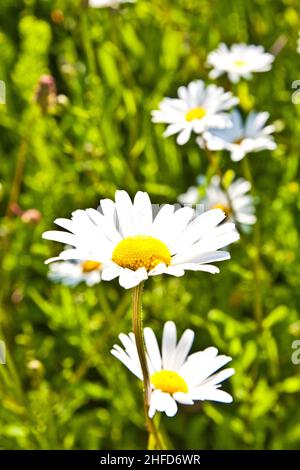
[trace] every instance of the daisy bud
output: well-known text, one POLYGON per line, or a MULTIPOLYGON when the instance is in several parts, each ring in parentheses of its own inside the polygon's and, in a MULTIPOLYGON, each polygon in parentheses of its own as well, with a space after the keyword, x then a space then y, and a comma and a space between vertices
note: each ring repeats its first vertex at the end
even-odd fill
POLYGON ((42 75, 39 80, 35 94, 34 100, 40 107, 43 114, 47 113, 55 106, 57 98, 56 95, 56 86, 55 81, 53 76, 49 75, 42 75))

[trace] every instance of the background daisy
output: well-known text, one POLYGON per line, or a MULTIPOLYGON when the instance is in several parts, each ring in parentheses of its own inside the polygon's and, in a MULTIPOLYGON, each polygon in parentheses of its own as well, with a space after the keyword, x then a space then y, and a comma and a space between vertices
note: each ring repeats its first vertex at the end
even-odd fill
POLYGON ((256 218, 254 214, 255 208, 252 195, 248 194, 251 189, 251 183, 242 178, 238 178, 229 185, 226 191, 222 186, 220 176, 216 175, 211 178, 209 185, 205 189, 205 193, 204 198, 200 196, 199 188, 195 187, 189 188, 187 192, 179 196, 178 199, 182 204, 193 204, 202 203, 206 210, 217 208, 219 208, 223 210, 227 217, 226 221, 232 220, 243 225, 251 225, 256 222, 256 218))
POLYGON ((89 5, 90 7, 99 8, 104 8, 108 7, 115 8, 124 3, 132 3, 136 1, 134 0, 89 0, 89 5))
POLYGON ((234 83, 238 82, 241 78, 250 79, 253 72, 265 72, 271 69, 274 58, 272 54, 266 52, 262 46, 248 45, 243 43, 239 44, 234 44, 230 47, 223 43, 221 43, 216 50, 209 53, 207 59, 207 64, 213 68, 209 75, 213 80, 224 73, 228 73, 228 78, 234 83))
MULTIPOLYGON (((215 372, 232 360, 230 356, 218 355, 218 350, 214 347, 210 347, 204 350, 189 355, 194 339, 194 332, 189 329, 185 331, 177 344, 177 335, 175 322, 169 321, 164 324, 161 352, 155 335, 152 329, 148 327, 144 329, 144 334, 147 353, 147 360, 152 390, 149 407, 149 417, 153 417, 156 411, 164 412, 170 417, 175 415, 178 409, 177 404, 191 405, 198 400, 208 400, 226 403, 232 402, 232 396, 220 389, 222 381, 234 374, 234 369, 230 368, 215 372)), ((121 333, 119 337, 124 349, 116 344, 110 352, 117 358, 135 375, 142 381, 142 373, 136 347, 134 334, 125 335, 121 333)))
POLYGON ((211 129, 204 133, 202 137, 197 139, 197 142, 202 148, 206 146, 209 150, 225 150, 229 151, 233 161, 239 161, 244 158, 247 153, 258 152, 264 150, 274 150, 277 146, 272 135, 275 129, 274 125, 265 125, 269 117, 269 113, 265 112, 261 112, 257 113, 253 111, 249 113, 244 124, 241 115, 239 111, 235 109, 231 113, 231 117, 233 125, 230 129, 211 129))
POLYGON ((91 261, 81 261, 75 260, 73 261, 61 261, 52 263, 49 267, 48 278, 55 282, 59 282, 68 286, 75 286, 82 282, 85 282, 87 286, 92 286, 99 283, 101 280, 101 264, 97 262, 91 261))
POLYGON ((199 134, 212 127, 217 128, 226 128, 232 125, 229 114, 225 112, 234 106, 238 103, 238 98, 234 97, 231 92, 225 92, 223 88, 212 85, 205 86, 205 83, 201 80, 191 81, 187 87, 181 86, 178 90, 178 98, 174 99, 170 98, 164 98, 161 102, 158 110, 152 112, 152 121, 155 123, 165 123, 169 125, 164 133, 164 138, 178 133, 177 143, 182 146, 190 139, 192 132, 199 134))
POLYGON ((115 202, 108 199, 101 200, 98 210, 92 209, 74 211, 71 219, 56 219, 55 223, 69 231, 48 231, 43 234, 43 238, 69 244, 75 248, 60 252, 60 256, 47 261, 67 260, 72 259, 97 261, 103 264, 102 279, 107 281, 115 278, 119 278, 120 285, 125 288, 132 288, 150 276, 154 276, 165 273, 175 276, 183 276, 186 270, 199 271, 218 273, 219 269, 210 263, 230 259, 229 252, 218 250, 237 240, 239 236, 233 224, 219 225, 225 217, 224 211, 217 209, 212 210, 195 217, 195 210, 189 207, 181 208, 175 211, 175 207, 167 204, 161 207, 157 215, 153 217, 152 205, 148 194, 144 192, 137 192, 133 204, 126 191, 116 191, 115 202))

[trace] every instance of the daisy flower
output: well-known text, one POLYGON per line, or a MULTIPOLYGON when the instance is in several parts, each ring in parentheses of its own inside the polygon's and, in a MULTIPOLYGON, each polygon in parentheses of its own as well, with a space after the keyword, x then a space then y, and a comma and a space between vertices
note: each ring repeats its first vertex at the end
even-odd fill
POLYGON ((252 78, 252 72, 265 72, 271 70, 272 64, 274 57, 271 53, 266 53, 262 46, 248 45, 243 43, 239 44, 234 44, 229 48, 226 44, 221 43, 216 50, 209 53, 207 59, 207 64, 213 68, 209 75, 212 80, 227 72, 230 82, 237 83, 242 78, 248 79, 252 78))
POLYGON ((152 121, 155 123, 165 123, 169 125, 164 133, 164 138, 178 133, 177 142, 180 145, 185 144, 190 138, 192 132, 199 134, 212 127, 217 128, 226 128, 232 125, 229 114, 225 112, 234 106, 238 103, 238 98, 234 97, 231 92, 224 92, 224 89, 215 85, 209 85, 205 88, 205 83, 201 80, 190 82, 187 87, 181 86, 178 90, 178 98, 164 98, 159 105, 159 110, 152 111, 152 121))
POLYGON ((71 261, 63 261, 55 262, 50 265, 48 274, 48 278, 55 282, 59 282, 68 286, 75 286, 82 282, 85 282, 87 286, 92 286, 99 283, 101 280, 101 271, 102 267, 101 263, 93 261, 88 260, 82 261, 76 260, 71 261))
MULTIPOLYGON (((218 351, 214 346, 198 352, 188 355, 194 341, 194 331, 187 329, 177 344, 177 336, 175 322, 169 321, 164 324, 161 353, 155 335, 152 329, 148 327, 144 329, 144 335, 147 354, 147 361, 151 385, 151 393, 149 407, 149 418, 153 417, 156 411, 164 412, 170 417, 175 415, 177 411, 177 403, 191 405, 198 400, 208 400, 226 403, 232 402, 232 396, 220 389, 222 381, 234 374, 234 369, 230 368, 215 372, 232 360, 230 356, 218 355, 218 351)), ((116 344, 110 352, 118 359, 135 375, 142 381, 142 374, 136 346, 134 334, 125 335, 121 333, 119 337, 124 349, 116 344)))
POLYGON ((175 211, 175 206, 167 204, 160 207, 155 216, 148 193, 139 191, 132 202, 126 191, 116 191, 115 202, 108 199, 101 200, 98 209, 77 210, 73 212, 71 220, 62 218, 56 219, 55 223, 68 231, 48 231, 43 234, 43 238, 70 245, 75 248, 62 251, 58 257, 48 260, 48 262, 60 260, 90 260, 102 263, 102 280, 108 281, 118 277, 121 286, 125 288, 133 288, 150 276, 156 276, 164 273, 176 276, 183 276, 186 270, 199 271, 218 273, 219 269, 210 263, 230 259, 229 253, 220 249, 239 239, 234 224, 219 225, 226 216, 221 209, 215 209, 202 214, 195 217, 195 210, 189 207, 180 208, 175 211))
POLYGON ((258 152, 264 150, 274 150, 277 146, 272 135, 275 129, 274 125, 265 125, 269 117, 269 113, 265 112, 261 112, 257 113, 253 111, 249 113, 244 124, 239 110, 233 110, 231 114, 233 125, 231 129, 211 129, 204 133, 201 138, 197 138, 197 142, 202 148, 206 147, 211 150, 226 150, 230 152, 232 161, 241 161, 247 153, 258 152))
POLYGON ((120 4, 127 3, 132 3, 136 1, 134 0, 89 0, 89 6, 95 8, 108 8, 106 7, 117 8, 120 4))
POLYGON ((251 183, 242 178, 239 178, 229 185, 229 186, 226 192, 222 187, 220 177, 216 175, 211 178, 210 183, 206 189, 205 197, 201 198, 197 187, 190 187, 186 193, 179 196, 178 199, 182 204, 190 204, 192 205, 200 203, 204 205, 205 210, 219 208, 226 214, 227 218, 226 220, 233 220, 243 225, 250 225, 256 223, 256 218, 254 214, 255 210, 252 196, 248 194, 251 189, 251 183))

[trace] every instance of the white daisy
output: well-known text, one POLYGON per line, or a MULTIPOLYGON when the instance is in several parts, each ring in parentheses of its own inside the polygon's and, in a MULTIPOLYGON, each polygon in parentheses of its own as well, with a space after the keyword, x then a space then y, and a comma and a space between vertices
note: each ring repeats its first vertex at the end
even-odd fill
POLYGON ((232 125, 229 114, 225 112, 234 106, 238 103, 238 98, 234 97, 231 92, 224 92, 224 89, 215 85, 209 85, 205 88, 205 83, 201 80, 190 82, 187 87, 181 86, 178 90, 178 98, 174 99, 170 98, 164 98, 159 105, 159 110, 152 111, 152 121, 156 123, 165 123, 169 125, 163 135, 167 137, 178 133, 177 142, 180 145, 185 144, 190 138, 192 132, 199 134, 212 127, 217 128, 226 128, 232 125))
POLYGON ((229 185, 229 186, 226 192, 222 187, 220 177, 216 175, 211 178, 210 183, 206 189, 205 196, 201 199, 198 187, 190 187, 186 193, 179 196, 178 199, 182 204, 190 204, 192 205, 200 203, 204 205, 205 210, 219 208, 226 214, 227 218, 226 220, 232 220, 243 225, 250 225, 256 223, 256 218, 254 214, 255 209, 252 195, 247 194, 251 189, 251 183, 242 178, 239 178, 229 185))
POLYGON ((137 192, 133 204, 126 191, 116 191, 115 202, 108 199, 101 200, 98 209, 76 210, 72 215, 72 219, 56 219, 55 223, 68 231, 50 231, 43 234, 43 238, 71 245, 75 248, 61 251, 60 256, 47 261, 68 260, 72 259, 97 261, 103 264, 102 279, 108 281, 118 277, 120 285, 126 288, 132 288, 149 277, 165 273, 176 276, 184 276, 185 270, 202 271, 213 273, 218 273, 219 269, 210 263, 230 259, 230 253, 218 250, 237 240, 239 236, 233 224, 219 225, 226 216, 220 208, 212 210, 195 217, 195 210, 189 207, 180 208, 175 211, 175 206, 167 204, 160 207, 158 213, 154 216, 150 198, 146 192, 137 192))
POLYGON ((132 3, 136 1, 134 0, 89 0, 89 6, 95 8, 108 8, 106 7, 117 8, 120 4, 127 3, 132 3))
POLYGON ((48 278, 55 282, 59 282, 68 286, 75 286, 82 282, 85 282, 87 286, 92 286, 99 283, 101 280, 101 271, 102 267, 101 263, 93 261, 86 260, 84 261, 74 260, 72 261, 61 261, 52 263, 49 267, 48 278))
MULTIPOLYGON (((218 350, 214 347, 210 347, 204 350, 188 355, 194 341, 194 331, 187 329, 177 344, 177 336, 175 322, 169 321, 164 324, 161 353, 155 335, 152 329, 148 327, 144 329, 144 335, 147 354, 147 361, 151 384, 151 393, 149 407, 149 418, 153 417, 156 411, 164 412, 170 417, 175 415, 177 411, 177 403, 191 405, 198 400, 208 400, 226 403, 232 402, 232 396, 220 389, 222 382, 234 373, 234 369, 230 368, 214 373, 232 360, 230 356, 218 355, 218 350)), ((142 372, 136 346, 134 333, 125 334, 120 333, 119 338, 125 350, 116 344, 110 352, 117 358, 135 375, 142 381, 142 372)))
POLYGON ((225 149, 230 152, 232 161, 239 161, 243 159, 247 153, 258 152, 264 150, 274 150, 277 146, 271 133, 276 129, 272 124, 264 127, 269 117, 269 113, 265 112, 261 112, 257 113, 253 111, 249 113, 244 124, 240 112, 234 109, 231 114, 233 125, 231 129, 211 129, 204 133, 201 138, 197 138, 197 142, 202 148, 206 146, 208 149, 216 151, 225 149))
POLYGON ((241 77, 248 79, 252 78, 252 72, 265 72, 271 70, 272 64, 274 57, 271 53, 266 53, 262 46, 248 45, 243 43, 239 44, 233 44, 230 48, 222 42, 215 51, 208 53, 207 64, 213 68, 209 75, 213 80, 226 72, 231 82, 236 83, 240 80, 241 77))

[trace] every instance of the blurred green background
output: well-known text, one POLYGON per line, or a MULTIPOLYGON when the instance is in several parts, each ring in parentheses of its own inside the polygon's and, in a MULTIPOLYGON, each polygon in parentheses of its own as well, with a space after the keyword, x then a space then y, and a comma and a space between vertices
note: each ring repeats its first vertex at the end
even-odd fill
MULTIPOLYGON (((234 404, 205 403, 183 407, 173 419, 162 416, 162 422, 175 448, 206 449, 294 449, 300 446, 300 366, 291 362, 292 342, 300 337, 299 300, 300 261, 298 240, 300 191, 298 181, 300 106, 292 103, 292 82, 300 78, 300 56, 295 53, 299 25, 298 0, 273 1, 143 0, 122 6, 119 10, 85 8, 80 0, 0 0, 0 79, 6 83, 6 104, 0 104, 0 203, 1 289, 0 338, 7 344, 7 365, 0 365, 0 449, 134 449, 146 447, 146 435, 143 422, 141 383, 109 353, 119 333, 131 331, 130 292, 123 290, 116 281, 89 288, 82 284, 74 289, 52 284, 47 278, 45 259, 58 253, 61 245, 41 240, 42 231, 52 228, 55 217, 68 217, 76 208, 97 207, 100 197, 113 197, 116 189, 126 189, 132 196, 139 189, 149 191, 153 203, 175 202, 178 195, 194 184, 198 174, 209 171, 206 157, 192 140, 184 147, 177 147, 174 138, 162 139, 163 126, 151 124, 150 113, 164 96, 175 96, 177 87, 197 78, 207 80, 206 55, 222 41, 259 44, 278 53, 271 72, 255 75, 252 81, 232 87, 224 76, 217 83, 239 95, 243 110, 269 111, 279 130, 275 137, 279 147, 273 153, 263 152, 249 156, 256 188, 260 238, 254 243, 255 233, 246 234, 231 250, 232 260, 221 265, 221 275, 191 272, 179 279, 167 277, 147 280, 144 298, 145 322, 160 335, 164 321, 174 319, 180 332, 189 327, 197 332, 193 351, 213 345, 232 357, 236 373, 224 386, 234 397, 234 404), (51 74, 55 81, 46 88, 38 84, 42 74, 51 74), (254 305, 261 301, 262 320, 255 315, 254 305)), ((242 166, 224 154, 219 158, 222 171, 234 170, 236 175, 242 175, 242 166)))

